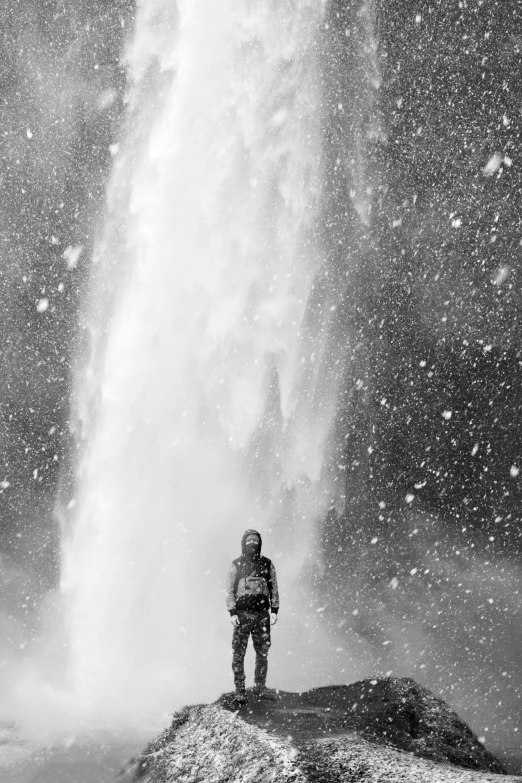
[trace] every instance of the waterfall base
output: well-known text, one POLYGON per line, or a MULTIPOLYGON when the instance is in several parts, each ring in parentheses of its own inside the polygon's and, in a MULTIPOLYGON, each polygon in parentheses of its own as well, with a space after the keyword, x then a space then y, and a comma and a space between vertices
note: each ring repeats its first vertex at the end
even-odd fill
POLYGON ((145 736, 119 735, 108 733, 88 734, 70 733, 53 736, 42 742, 27 739, 11 724, 0 723, 0 783, 114 783, 118 772, 129 757, 136 753, 146 740, 145 736))

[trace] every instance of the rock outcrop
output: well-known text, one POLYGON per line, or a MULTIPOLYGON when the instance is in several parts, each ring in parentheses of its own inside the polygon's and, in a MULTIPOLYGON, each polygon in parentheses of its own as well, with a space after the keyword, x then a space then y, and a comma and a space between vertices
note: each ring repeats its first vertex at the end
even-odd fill
POLYGON ((174 716, 173 724, 146 747, 140 756, 132 760, 119 779, 144 783, 229 783, 250 781, 254 783, 335 783, 342 782, 395 783, 432 782, 464 783, 497 781, 500 773, 503 781, 522 781, 521 777, 505 776, 501 763, 486 750, 468 726, 440 699, 410 679, 389 678, 362 681, 348 686, 320 687, 302 694, 279 692, 276 702, 263 701, 250 692, 248 704, 238 710, 231 694, 225 694, 214 704, 187 707, 174 716))

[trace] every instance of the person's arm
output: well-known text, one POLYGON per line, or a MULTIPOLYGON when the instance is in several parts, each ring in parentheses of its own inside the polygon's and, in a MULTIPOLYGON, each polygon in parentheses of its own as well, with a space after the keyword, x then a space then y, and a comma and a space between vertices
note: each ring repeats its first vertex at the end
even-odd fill
POLYGON ((279 595, 276 572, 275 568, 273 563, 271 563, 270 572, 270 595, 271 613, 277 615, 279 608, 279 595))
POLYGON ((237 614, 236 603, 235 586, 237 573, 237 569, 233 561, 232 562, 227 575, 226 584, 226 607, 232 617, 237 614))

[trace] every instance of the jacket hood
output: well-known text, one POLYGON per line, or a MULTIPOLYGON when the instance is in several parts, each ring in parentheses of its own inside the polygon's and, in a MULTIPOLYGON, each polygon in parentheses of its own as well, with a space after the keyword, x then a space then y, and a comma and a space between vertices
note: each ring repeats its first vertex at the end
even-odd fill
POLYGON ((244 556, 246 553, 245 546, 246 538, 250 535, 255 535, 258 537, 260 545, 260 552, 261 554, 262 542, 262 538, 259 532, 253 529, 247 529, 244 533, 241 540, 241 551, 244 556))

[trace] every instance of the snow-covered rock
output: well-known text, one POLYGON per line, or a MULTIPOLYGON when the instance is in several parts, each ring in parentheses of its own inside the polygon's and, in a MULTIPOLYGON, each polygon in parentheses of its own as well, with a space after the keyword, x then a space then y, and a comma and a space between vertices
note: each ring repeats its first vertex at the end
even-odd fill
POLYGON ((302 694, 279 692, 276 702, 263 701, 250 692, 248 704, 238 710, 231 694, 225 694, 214 704, 187 707, 174 716, 173 723, 122 771, 120 781, 148 783, 248 783, 308 783, 332 783, 353 781, 373 783, 447 782, 452 783, 493 783, 501 773, 504 781, 522 781, 520 777, 505 776, 501 763, 484 748, 472 731, 444 702, 410 679, 387 678, 363 681, 350 685, 317 688, 302 694))

